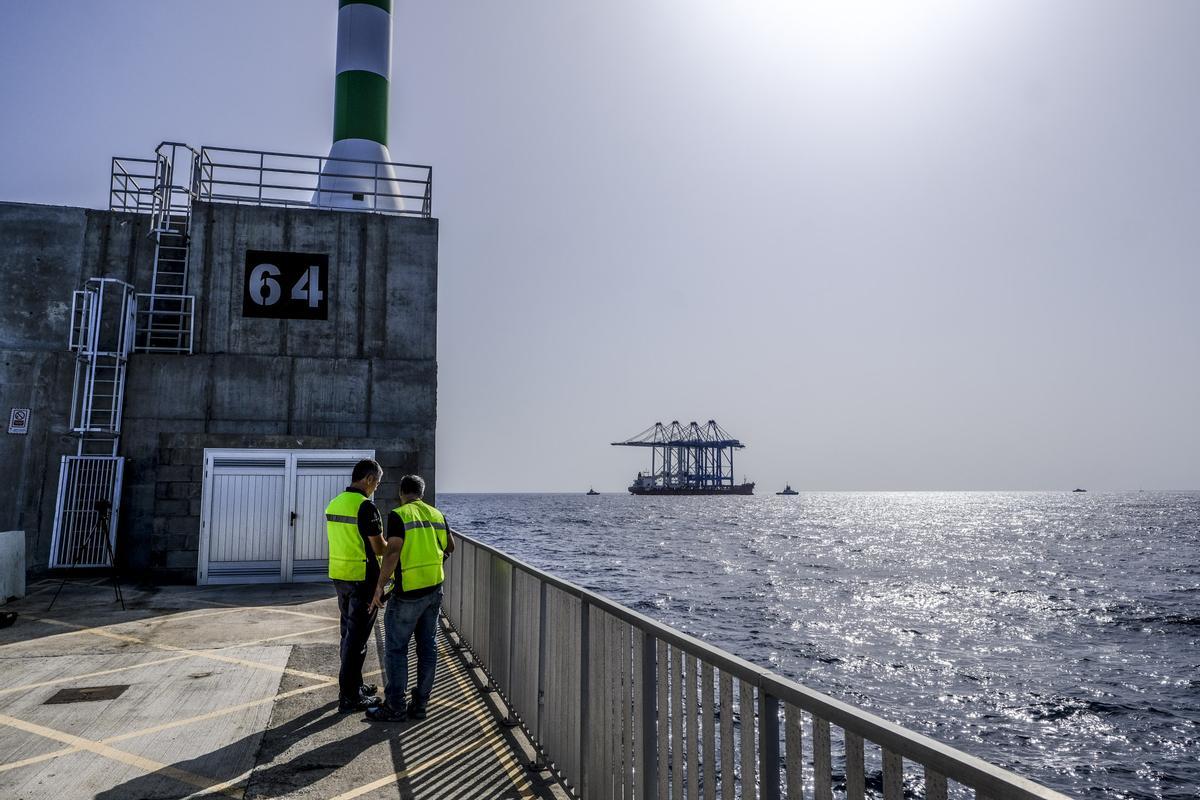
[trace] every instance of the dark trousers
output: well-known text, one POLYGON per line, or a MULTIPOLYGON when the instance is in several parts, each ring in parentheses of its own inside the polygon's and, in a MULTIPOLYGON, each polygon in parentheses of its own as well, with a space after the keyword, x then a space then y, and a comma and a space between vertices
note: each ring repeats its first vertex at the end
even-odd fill
POLYGON ((365 660, 368 642, 376 615, 368 611, 375 589, 373 583, 335 580, 334 584, 337 592, 340 615, 340 628, 341 634, 340 649, 339 696, 345 699, 357 699, 360 688, 363 684, 362 669, 365 660))

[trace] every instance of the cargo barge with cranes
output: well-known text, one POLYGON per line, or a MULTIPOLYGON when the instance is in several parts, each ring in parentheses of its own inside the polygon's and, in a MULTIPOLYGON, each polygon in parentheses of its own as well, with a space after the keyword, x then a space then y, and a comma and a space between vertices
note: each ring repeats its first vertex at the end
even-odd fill
POLYGON ((625 441, 610 443, 614 446, 642 447, 651 449, 651 467, 649 472, 640 472, 627 490, 633 495, 752 495, 755 484, 751 482, 734 483, 733 451, 746 447, 711 419, 704 426, 694 422, 684 425, 676 420, 667 425, 660 422, 625 441))

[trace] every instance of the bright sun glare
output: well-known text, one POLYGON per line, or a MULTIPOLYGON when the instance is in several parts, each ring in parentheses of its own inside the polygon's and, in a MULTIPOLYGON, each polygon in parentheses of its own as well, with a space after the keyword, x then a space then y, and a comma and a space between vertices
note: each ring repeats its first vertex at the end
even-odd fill
POLYGON ((868 68, 896 60, 907 53, 919 55, 921 51, 950 35, 950 30, 969 4, 947 0, 748 0, 735 4, 719 6, 731 33, 751 47, 802 48, 814 58, 822 60, 829 66, 868 68))

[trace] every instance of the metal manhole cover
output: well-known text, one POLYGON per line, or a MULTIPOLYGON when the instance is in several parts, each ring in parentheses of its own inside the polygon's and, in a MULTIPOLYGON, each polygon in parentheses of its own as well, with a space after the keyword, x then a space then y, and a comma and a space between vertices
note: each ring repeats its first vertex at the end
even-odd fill
POLYGON ((91 701, 108 700, 118 698, 130 685, 110 685, 108 686, 100 686, 64 689, 59 691, 48 699, 44 704, 60 704, 91 701))

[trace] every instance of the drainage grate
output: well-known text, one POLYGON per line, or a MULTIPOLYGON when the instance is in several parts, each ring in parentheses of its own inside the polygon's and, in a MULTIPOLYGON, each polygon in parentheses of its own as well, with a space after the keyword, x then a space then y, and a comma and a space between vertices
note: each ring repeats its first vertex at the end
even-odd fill
POLYGON ((61 704, 116 699, 127 689, 130 685, 111 685, 107 686, 101 686, 64 689, 59 691, 48 699, 44 704, 61 704))

